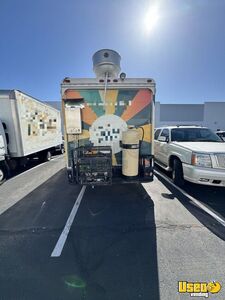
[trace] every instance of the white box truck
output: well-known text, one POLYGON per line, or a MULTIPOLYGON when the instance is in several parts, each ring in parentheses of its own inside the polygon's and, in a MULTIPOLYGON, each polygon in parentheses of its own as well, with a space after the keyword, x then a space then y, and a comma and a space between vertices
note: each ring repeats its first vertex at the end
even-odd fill
POLYGON ((43 161, 50 160, 53 151, 63 151, 62 146, 61 115, 59 111, 52 107, 45 104, 18 90, 0 90, 0 182, 9 175, 10 171, 15 169, 20 166, 24 166, 30 158, 37 157, 43 161))

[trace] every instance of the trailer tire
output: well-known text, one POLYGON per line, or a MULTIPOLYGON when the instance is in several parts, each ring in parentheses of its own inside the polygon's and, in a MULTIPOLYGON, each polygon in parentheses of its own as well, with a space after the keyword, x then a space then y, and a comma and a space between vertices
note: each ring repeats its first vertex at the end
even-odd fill
POLYGON ((6 179, 9 177, 10 173, 10 171, 8 166, 5 162, 5 164, 1 164, 0 167, 0 184, 6 179))
POLYGON ((45 151, 44 153, 43 151, 39 157, 39 159, 43 162, 45 162, 50 161, 52 156, 50 151, 45 151))
POLYGON ((64 154, 64 147, 61 145, 57 151, 56 150, 57 154, 64 154))
POLYGON ((65 152, 63 147, 61 147, 60 152, 60 154, 64 154, 64 152, 65 152))
POLYGON ((180 160, 176 159, 173 162, 172 178, 174 183, 175 184, 180 187, 184 186, 185 180, 184 182, 183 171, 182 162, 180 160))
POLYGON ((51 160, 52 156, 50 151, 47 151, 45 156, 45 160, 46 162, 51 160))
POLYGON ((0 184, 3 182, 6 176, 4 169, 1 165, 0 167, 0 184))

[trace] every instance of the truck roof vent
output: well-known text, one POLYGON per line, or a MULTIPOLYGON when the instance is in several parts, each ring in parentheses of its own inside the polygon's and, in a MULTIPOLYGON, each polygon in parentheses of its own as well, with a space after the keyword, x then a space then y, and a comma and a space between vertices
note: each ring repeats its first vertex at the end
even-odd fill
POLYGON ((116 51, 108 49, 101 49, 94 54, 92 58, 93 62, 93 70, 95 73, 97 78, 102 78, 109 77, 118 78, 121 69, 120 66, 120 62, 121 58, 119 54, 116 51))

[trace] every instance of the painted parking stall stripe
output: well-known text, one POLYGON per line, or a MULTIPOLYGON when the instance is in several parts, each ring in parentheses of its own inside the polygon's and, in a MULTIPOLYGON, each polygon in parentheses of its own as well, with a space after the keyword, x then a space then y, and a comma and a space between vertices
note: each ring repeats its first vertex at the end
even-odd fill
POLYGON ((83 186, 75 202, 70 214, 68 218, 65 226, 59 238, 53 251, 51 255, 51 257, 59 257, 61 254, 63 249, 68 235, 72 224, 77 213, 85 191, 86 190, 86 186, 83 186))
POLYGON ((174 184, 171 180, 159 172, 155 170, 154 172, 165 180, 169 183, 185 196, 188 198, 200 208, 212 217, 218 222, 225 227, 225 220, 214 212, 214 211, 210 209, 205 205, 201 202, 190 195, 182 189, 174 184))

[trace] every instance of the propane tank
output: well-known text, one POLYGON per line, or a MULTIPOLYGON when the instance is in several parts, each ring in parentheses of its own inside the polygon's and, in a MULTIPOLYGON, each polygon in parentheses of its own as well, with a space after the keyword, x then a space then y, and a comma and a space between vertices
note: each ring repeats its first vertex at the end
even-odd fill
POLYGON ((139 159, 139 133, 137 129, 133 127, 129 127, 128 130, 123 132, 122 135, 122 174, 125 176, 130 177, 134 177, 138 175, 139 159))

